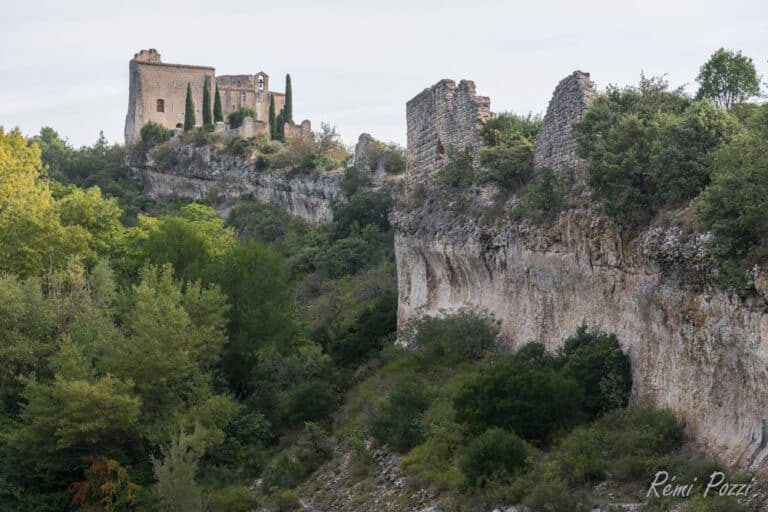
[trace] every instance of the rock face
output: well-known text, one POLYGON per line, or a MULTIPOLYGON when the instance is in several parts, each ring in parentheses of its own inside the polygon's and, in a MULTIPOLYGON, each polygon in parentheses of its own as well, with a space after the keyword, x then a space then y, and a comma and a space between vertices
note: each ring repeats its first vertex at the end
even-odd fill
MULTIPOLYGON (((710 288, 704 281, 711 262, 701 246, 707 235, 685 235, 678 227, 651 228, 631 241, 623 240, 615 226, 601 216, 597 207, 582 207, 563 212, 552 225, 540 226, 502 221, 491 227, 482 225, 477 215, 452 211, 446 200, 429 197, 422 206, 410 210, 402 209, 393 213, 399 290, 399 322, 405 322, 418 312, 433 314, 468 307, 484 308, 501 320, 505 343, 513 349, 530 340, 540 340, 553 350, 583 322, 616 334, 633 362, 634 397, 674 411, 697 443, 728 464, 759 469, 768 465, 768 316, 763 298, 744 299, 710 288)), ((536 145, 537 164, 552 166, 561 176, 570 171, 575 188, 579 188, 585 163, 575 158, 569 124, 581 115, 591 95, 586 74, 577 72, 560 82, 545 119, 545 126, 536 145)), ((407 169, 427 176, 431 172, 410 161, 407 169)), ((408 147, 409 160, 418 154, 408 147)), ((408 177, 418 183, 420 176, 408 177)))
POLYGON ((232 155, 218 153, 210 147, 198 147, 177 144, 172 147, 176 156, 174 165, 170 166, 150 160, 139 173, 143 182, 144 192, 153 197, 181 197, 197 200, 208 198, 220 205, 219 212, 225 215, 237 197, 250 194, 258 201, 272 203, 285 210, 290 214, 314 223, 328 222, 332 220, 331 202, 341 199, 340 181, 345 173, 341 170, 314 174, 280 171, 255 171, 254 164, 232 155))

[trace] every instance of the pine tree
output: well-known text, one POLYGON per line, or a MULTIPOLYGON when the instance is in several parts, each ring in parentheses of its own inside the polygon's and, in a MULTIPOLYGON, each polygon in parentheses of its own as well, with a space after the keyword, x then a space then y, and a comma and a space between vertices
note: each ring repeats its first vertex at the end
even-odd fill
POLYGON ((206 130, 213 131, 213 126, 211 108, 211 101, 210 92, 209 81, 206 77, 204 84, 203 95, 203 125, 206 130))
POLYGON ((192 84, 188 83, 185 106, 184 131, 189 131, 193 129, 196 123, 195 108, 192 96, 191 85, 192 84))
POLYGON ((215 94, 213 112, 214 123, 217 122, 223 122, 224 120, 221 99, 218 85, 217 83, 215 90, 215 94))
POLYGON ((292 109, 292 87, 290 74, 286 75, 285 97, 285 101, 283 113, 283 117, 284 121, 293 124, 292 109))
POLYGON ((274 95, 270 94, 269 115, 270 135, 271 139, 276 139, 277 135, 277 128, 276 121, 275 108, 274 95))

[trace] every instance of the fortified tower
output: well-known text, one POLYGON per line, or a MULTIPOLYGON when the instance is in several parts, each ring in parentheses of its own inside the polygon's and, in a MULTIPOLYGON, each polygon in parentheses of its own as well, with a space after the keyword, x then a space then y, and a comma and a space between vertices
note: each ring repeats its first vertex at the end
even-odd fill
POLYGON ((411 99, 406 105, 407 129, 406 175, 406 185, 410 192, 418 185, 428 186, 432 181, 436 172, 446 160, 449 147, 458 150, 469 148, 475 159, 479 159, 479 150, 482 145, 482 129, 490 114, 490 98, 482 96, 477 96, 474 81, 462 80, 457 87, 455 81, 444 79, 411 99))

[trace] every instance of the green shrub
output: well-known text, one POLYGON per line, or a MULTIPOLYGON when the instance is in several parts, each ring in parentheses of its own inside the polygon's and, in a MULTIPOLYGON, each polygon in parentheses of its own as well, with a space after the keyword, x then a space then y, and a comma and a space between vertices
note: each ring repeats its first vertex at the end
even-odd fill
POLYGON ((583 392, 577 382, 570 377, 550 369, 542 369, 521 364, 515 357, 509 356, 482 370, 479 376, 460 390, 453 401, 457 420, 466 424, 470 432, 479 433, 495 426, 512 431, 529 441, 543 442, 559 431, 566 430, 583 419, 581 408, 583 392))
POLYGON ((391 197, 386 192, 368 191, 360 191, 352 196, 347 202, 333 204, 332 208, 334 217, 335 233, 336 238, 343 238, 349 235, 355 225, 362 228, 370 224, 376 225, 382 232, 388 231, 390 227, 388 216, 392 203, 391 197))
POLYGON ((183 160, 175 150, 171 144, 167 143, 155 147, 151 154, 152 158, 157 166, 163 169, 172 169, 180 165, 183 160))
POLYGON ((687 507, 683 508, 681 512, 745 512, 749 509, 747 507, 738 503, 734 497, 709 496, 705 497, 699 493, 691 499, 687 507))
POLYGON ((537 173, 534 179, 526 188, 523 194, 521 203, 512 213, 512 218, 525 217, 536 223, 553 221, 563 208, 564 194, 564 188, 560 180, 550 168, 541 168, 537 173))
POLYGON ((472 184, 475 179, 475 166, 471 148, 467 147, 460 150, 452 147, 447 147, 447 160, 444 166, 440 170, 437 176, 436 183, 449 186, 453 188, 463 188, 472 184))
POLYGON ((394 291, 390 290, 385 292, 374 302, 363 310, 344 334, 330 343, 327 350, 336 364, 342 366, 354 366, 363 363, 383 348, 385 343, 392 341, 397 329, 397 295, 394 291))
POLYGON ((610 87, 605 94, 598 95, 580 121, 574 125, 579 155, 590 160, 588 175, 590 184, 600 197, 606 214, 622 226, 634 229, 647 224, 659 209, 684 203, 696 195, 709 181, 708 161, 710 153, 731 137, 735 130, 736 122, 726 111, 718 109, 708 101, 694 102, 680 90, 670 91, 664 79, 642 77, 639 86, 622 89, 610 87))
POLYGON ((286 400, 287 417, 290 424, 299 424, 308 421, 315 421, 320 420, 328 416, 336 406, 336 397, 328 382, 317 380, 312 380, 298 384, 289 390, 286 400))
POLYGON ((415 351, 421 360, 428 363, 450 364, 479 358, 492 346, 498 334, 499 324, 486 314, 470 310, 463 310, 444 317, 437 317, 421 316, 412 320, 404 327, 402 336, 415 351))
POLYGON ((548 479, 536 483, 524 501, 526 505, 530 508, 532 512, 590 512, 592 509, 592 504, 590 499, 586 492, 569 487, 565 481, 561 479, 548 479))
POLYGON ((407 379, 399 382, 381 408, 373 414, 369 421, 370 433, 379 444, 387 445, 397 452, 402 453, 407 451, 422 442, 424 435, 424 430, 421 420, 422 415, 429 405, 429 399, 423 387, 420 383, 407 379))
POLYGON ((707 243, 708 250, 717 259, 719 274, 716 282, 723 286, 745 286, 747 271, 754 265, 763 265, 768 263, 768 227, 764 219, 768 216, 768 105, 762 105, 750 118, 747 130, 733 139, 730 143, 713 154, 714 179, 702 194, 696 205, 696 218, 704 228, 710 230, 713 236, 707 243))
POLYGON ((476 179, 478 183, 494 182, 504 188, 511 189, 517 188, 529 180, 533 172, 533 151, 536 137, 543 124, 541 117, 527 116, 519 116, 512 113, 503 113, 487 122, 483 129, 483 136, 487 145, 480 150, 480 162, 485 168, 477 173, 476 179))
POLYGON ((498 428, 491 428, 470 442, 464 450, 459 463, 459 468, 469 484, 474 487, 482 487, 491 482, 507 482, 518 472, 526 467, 529 450, 527 444, 516 435, 498 428))
POLYGON ((289 512, 303 510, 303 509, 298 498, 294 492, 286 489, 280 489, 271 495, 268 500, 272 510, 276 512, 289 512))
POLYGON ((405 156, 405 150, 399 145, 394 143, 386 144, 376 140, 372 140, 368 145, 366 149, 365 156, 366 163, 371 167, 375 168, 381 162, 385 171, 390 174, 398 174, 404 172, 406 163, 405 156))
POLYGON ((263 473, 263 486, 266 491, 271 493, 279 489, 287 489, 295 487, 301 483, 327 460, 332 456, 333 450, 330 440, 327 435, 320 427, 313 423, 307 423, 303 432, 295 444, 282 452, 273 459, 263 473))
POLYGON ((626 406, 631 391, 632 383, 631 371, 629 358, 622 350, 615 335, 611 335, 597 331, 590 332, 584 324, 577 329, 576 334, 566 339, 559 355, 564 372, 578 382, 584 392, 583 406, 587 413, 593 416, 606 411, 626 406))
POLYGON ((242 485, 234 485, 218 489, 208 490, 206 493, 207 504, 206 509, 210 512, 248 512, 252 510, 256 507, 257 503, 248 486, 242 485))
POLYGON ((462 433, 458 425, 454 423, 446 426, 435 425, 433 421, 428 436, 425 442, 417 446, 401 459, 401 466, 415 486, 426 487, 439 491, 459 491, 465 484, 465 479, 455 466, 454 459, 457 451, 461 448, 463 439, 462 433))
POLYGON ((140 135, 140 140, 144 151, 147 151, 153 147, 169 140, 173 135, 173 130, 165 128, 165 127, 158 123, 152 122, 148 122, 141 128, 140 135))
POLYGON ((602 448, 604 443, 601 431, 588 427, 578 426, 562 439, 556 448, 552 451, 551 456, 559 465, 562 476, 568 480, 571 485, 578 485, 604 480, 607 468, 602 448))
POLYGON ((251 117, 254 121, 258 120, 258 115, 252 108, 247 106, 244 106, 239 109, 233 112, 228 115, 229 127, 231 129, 235 129, 240 127, 246 117, 251 117))

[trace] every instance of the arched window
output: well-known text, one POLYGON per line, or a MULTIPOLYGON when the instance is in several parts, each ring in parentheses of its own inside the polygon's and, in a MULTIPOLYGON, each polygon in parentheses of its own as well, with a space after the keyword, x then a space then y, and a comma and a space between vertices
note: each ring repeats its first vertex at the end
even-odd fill
POLYGON ((263 76, 259 76, 258 81, 258 88, 260 91, 264 90, 265 81, 263 76))
POLYGON ((156 106, 156 111, 161 113, 165 111, 164 106, 164 99, 157 99, 156 106))

